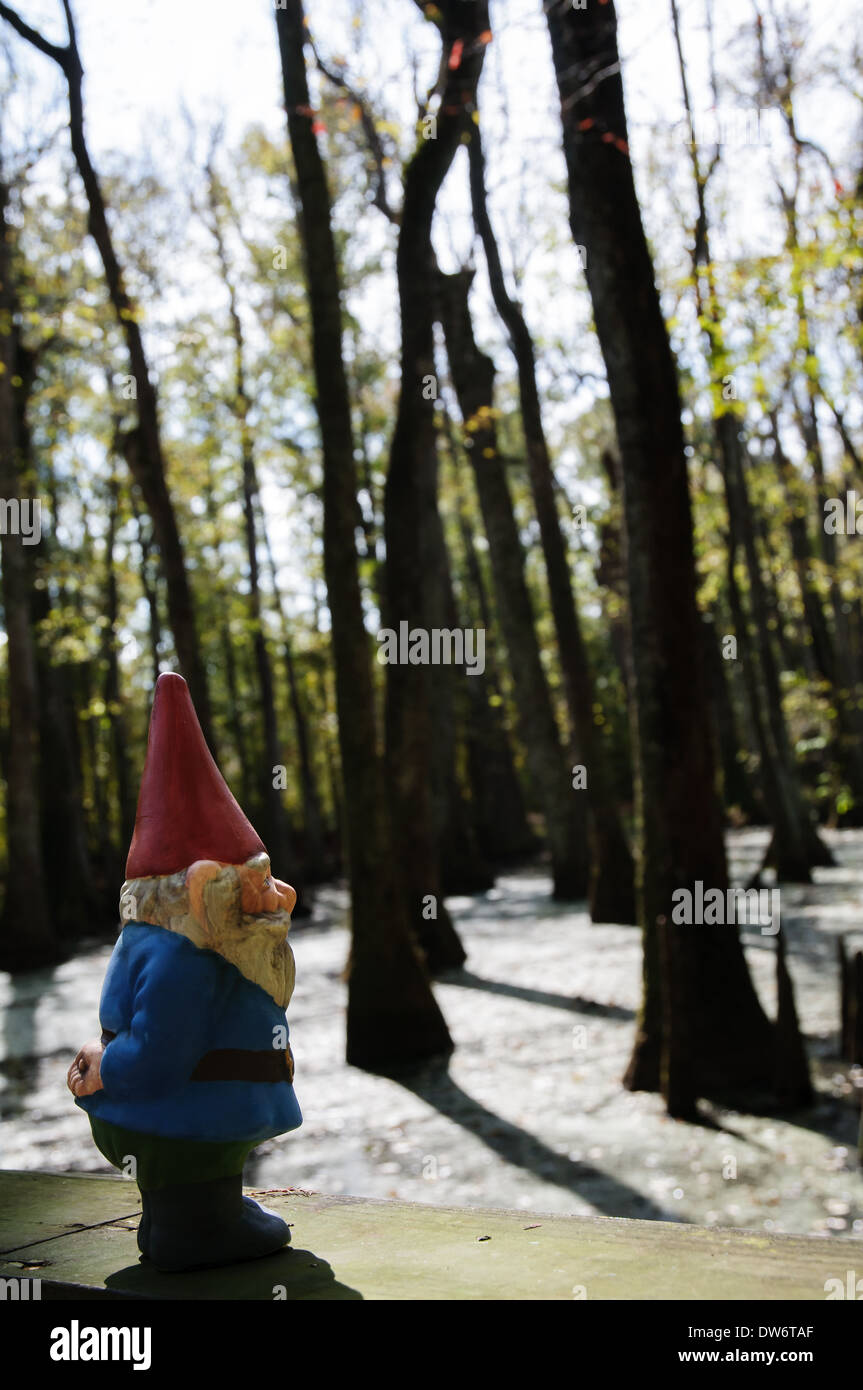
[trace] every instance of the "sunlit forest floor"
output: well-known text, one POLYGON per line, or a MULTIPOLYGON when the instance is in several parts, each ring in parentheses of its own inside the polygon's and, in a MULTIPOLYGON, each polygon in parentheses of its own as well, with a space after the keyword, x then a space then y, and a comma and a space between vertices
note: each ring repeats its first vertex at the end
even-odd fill
MULTIPOLYGON (((435 986, 457 1048, 448 1068, 429 1068, 401 1082, 363 1074, 344 1063, 345 893, 335 887, 320 891, 312 920, 295 925, 292 935, 299 981, 289 1014, 298 1094, 305 1118, 303 1129, 261 1147, 246 1168, 247 1184, 462 1205, 513 1207, 527 1211, 640 1217, 833 1236, 863 1236, 863 1180, 856 1155, 860 1076, 836 1060, 838 997, 835 937, 850 931, 854 948, 863 949, 863 831, 827 834, 840 866, 818 872, 816 886, 782 888, 782 915, 797 1000, 818 1090, 818 1105, 808 1112, 755 1116, 703 1105, 704 1124, 686 1125, 665 1118, 658 1096, 623 1092, 620 1081, 630 1050, 639 995, 640 941, 635 928, 591 925, 586 913, 549 902, 549 880, 539 869, 507 874, 490 893, 449 901, 468 954, 467 966, 435 986)), ((110 948, 100 944, 58 968, 13 980, 0 974, 0 1100, 3 1118, 0 1167, 17 1169, 110 1171, 91 1143, 87 1122, 65 1090, 64 1073, 79 1044, 97 1033, 98 997, 110 948)), ((745 937, 751 970, 768 1011, 774 1009, 774 940, 749 927, 745 937)), ((765 846, 767 831, 746 830, 730 836, 735 883, 749 876, 765 846)))

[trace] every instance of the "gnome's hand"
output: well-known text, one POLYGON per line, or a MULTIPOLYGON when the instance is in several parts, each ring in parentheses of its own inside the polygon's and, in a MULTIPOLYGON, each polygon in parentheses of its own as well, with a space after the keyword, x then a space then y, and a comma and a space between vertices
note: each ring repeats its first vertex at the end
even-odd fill
POLYGON ((101 1061, 104 1050, 102 1043, 98 1040, 85 1043, 78 1053, 67 1074, 67 1086, 76 1097, 89 1095, 103 1088, 101 1077, 101 1061))

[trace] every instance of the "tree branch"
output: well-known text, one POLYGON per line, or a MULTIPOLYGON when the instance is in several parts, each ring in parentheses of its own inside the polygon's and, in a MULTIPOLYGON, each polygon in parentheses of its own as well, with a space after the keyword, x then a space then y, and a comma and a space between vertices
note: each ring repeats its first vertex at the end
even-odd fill
POLYGON ((372 201, 393 225, 399 225, 400 215, 390 204, 386 185, 385 170, 386 152, 367 99, 354 89, 343 73, 327 65, 322 58, 311 36, 307 31, 307 41, 310 46, 318 69, 332 84, 344 92, 355 104, 360 114, 361 123, 369 151, 373 161, 376 176, 374 193, 372 201))
MULTIPOLYGON (((68 68, 73 52, 73 45, 62 46, 53 44, 25 22, 12 8, 0 0, 0 17, 8 22, 16 31, 22 37, 44 54, 54 60, 68 77, 68 68)), ((68 22, 70 26, 70 38, 74 34, 68 0, 63 0, 68 22)))

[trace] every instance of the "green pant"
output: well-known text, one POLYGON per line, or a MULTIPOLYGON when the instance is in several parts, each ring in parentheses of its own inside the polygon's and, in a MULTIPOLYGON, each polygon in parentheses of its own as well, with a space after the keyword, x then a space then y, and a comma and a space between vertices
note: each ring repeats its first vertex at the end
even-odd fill
POLYGON ((255 1146, 246 1141, 220 1142, 186 1140, 136 1132, 90 1116, 92 1135, 97 1148, 111 1164, 135 1179, 141 1192, 181 1184, 200 1183, 241 1174, 248 1155, 255 1146))

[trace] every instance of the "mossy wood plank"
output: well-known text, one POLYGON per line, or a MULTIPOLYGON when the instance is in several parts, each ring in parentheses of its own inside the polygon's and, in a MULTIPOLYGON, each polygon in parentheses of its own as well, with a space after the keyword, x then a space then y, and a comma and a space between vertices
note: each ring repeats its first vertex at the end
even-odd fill
POLYGON ((292 1249, 245 1265, 179 1275, 162 1275, 139 1261, 134 1230, 135 1188, 117 1179, 0 1173, 0 1208, 4 1227, 14 1231, 19 1249, 0 1258, 0 1277, 24 1274, 44 1280, 44 1297, 82 1297, 82 1285, 95 1294, 165 1299, 474 1299, 478 1300, 623 1299, 824 1300, 826 1279, 843 1278, 859 1250, 859 1242, 776 1236, 667 1223, 603 1218, 565 1217, 331 1197, 301 1193, 267 1193, 264 1202, 292 1223, 292 1249))
POLYGON ((29 1172, 0 1172, 0 1254, 72 1232, 96 1223, 127 1218, 135 1225, 140 1214, 140 1197, 136 1184, 121 1178, 81 1175, 58 1175, 29 1172))

